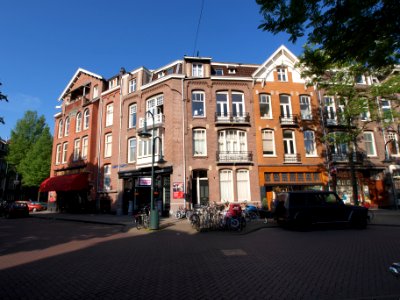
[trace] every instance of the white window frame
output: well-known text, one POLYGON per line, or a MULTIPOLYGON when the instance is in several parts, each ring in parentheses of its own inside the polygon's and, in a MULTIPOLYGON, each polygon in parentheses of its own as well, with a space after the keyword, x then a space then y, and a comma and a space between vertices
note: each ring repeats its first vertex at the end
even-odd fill
POLYGON ((272 119, 272 109, 271 100, 271 96, 270 94, 262 93, 260 94, 259 95, 259 101, 260 117, 263 118, 268 119, 272 119), (263 110, 261 108, 262 106, 266 108, 267 113, 262 113, 263 110))
POLYGON ((137 87, 136 78, 132 79, 131 79, 128 84, 128 93, 130 93, 135 92, 137 87))
POLYGON ((69 135, 70 125, 70 119, 68 116, 65 120, 64 136, 68 136, 69 135))
POLYGON ((245 108, 244 93, 240 92, 233 92, 231 93, 232 105, 232 116, 235 117, 245 117, 245 108))
POLYGON ((277 67, 277 75, 278 81, 285 82, 289 81, 288 80, 287 69, 286 67, 277 67))
POLYGON ((326 115, 327 123, 332 125, 336 124, 337 120, 337 116, 335 102, 335 98, 332 96, 325 96, 323 97, 324 101, 324 111, 326 115))
POLYGON ((311 101, 311 97, 308 95, 300 95, 300 106, 301 116, 302 120, 312 120, 312 112, 311 101))
POLYGON ((112 155, 112 135, 113 134, 109 133, 107 134, 106 134, 104 139, 105 143, 104 150, 104 156, 105 158, 113 156, 112 155))
POLYGON ((103 190, 108 191, 112 190, 111 189, 111 164, 105 164, 103 167, 103 190))
POLYGON ((294 156, 297 154, 296 145, 295 135, 293 130, 283 130, 283 138, 284 154, 290 156, 294 156), (289 133, 292 135, 289 137, 285 137, 285 133, 289 133))
POLYGON ((305 156, 308 157, 316 157, 317 155, 316 143, 315 138, 315 132, 311 130, 304 130, 303 132, 304 140, 305 156))
POLYGON ((62 138, 63 136, 63 120, 61 120, 63 119, 59 120, 58 125, 58 138, 62 138))
POLYGON ((231 129, 223 129, 225 130, 220 130, 218 135, 219 151, 223 152, 232 153, 248 152, 247 141, 247 132, 243 130, 231 129))
POLYGON ((129 107, 129 115, 128 128, 136 128, 137 116, 137 104, 135 103, 136 104, 131 104, 129 107))
POLYGON ((204 65, 200 63, 193 63, 192 66, 192 76, 195 77, 203 77, 204 75, 204 65))
POLYGON ((387 145, 387 146, 391 156, 400 156, 400 148, 398 136, 395 132, 388 132, 387 137, 387 141, 393 140, 387 145))
POLYGON ((62 158, 62 163, 66 163, 67 161, 68 144, 68 142, 65 142, 63 143, 62 158))
POLYGON ((234 202, 234 195, 233 178, 233 174, 232 170, 227 169, 223 169, 219 171, 220 191, 220 200, 222 203, 229 202, 234 202))
POLYGON ((110 103, 106 105, 106 121, 105 125, 106 127, 114 125, 113 124, 113 103, 110 103))
POLYGON ((263 156, 265 157, 272 156, 276 156, 275 136, 275 134, 274 130, 270 129, 263 129, 262 132, 262 142, 263 148, 262 146, 263 156), (266 152, 268 143, 269 145, 270 143, 272 148, 272 152, 271 154, 265 153, 263 152, 266 152))
POLYGON ((279 95, 280 109, 280 116, 284 119, 291 119, 293 115, 292 111, 291 96, 288 94, 281 94, 279 95), (284 101, 282 100, 287 99, 287 103, 284 101))
POLYGON ((76 122, 75 130, 76 132, 80 132, 82 128, 82 113, 80 112, 78 112, 76 116, 76 120, 75 124, 76 122))
POLYGON ((377 156, 376 146, 375 141, 374 133, 371 131, 365 131, 363 134, 364 144, 365 150, 368 157, 373 157, 377 156))
POLYGON ((203 118, 206 116, 205 113, 205 93, 202 91, 192 91, 192 116, 196 118, 203 118), (201 108, 199 107, 202 106, 201 108))
POLYGON ((207 156, 207 136, 206 129, 202 128, 194 128, 193 131, 193 156, 207 156))
POLYGON ((218 116, 216 116, 220 119, 224 119, 225 118, 229 119, 230 108, 229 101, 229 93, 226 91, 222 92, 222 91, 216 93, 216 103, 217 107, 216 112, 217 110, 218 116), (222 102, 220 97, 218 100, 219 96, 225 96, 225 97, 222 102))
POLYGON ((57 144, 56 149, 56 159, 55 164, 57 165, 61 163, 61 144, 57 144))
POLYGON ((99 96, 98 89, 98 85, 95 85, 93 88, 93 99, 97 98, 99 96))
POLYGON ((89 125, 90 113, 89 109, 87 109, 84 111, 83 118, 83 129, 85 130, 89 128, 89 125))
POLYGON ((128 147, 127 153, 128 151, 128 163, 132 163, 136 161, 137 145, 137 141, 136 137, 135 137, 127 139, 129 140, 128 141, 127 145, 128 147))
POLYGON ((385 117, 385 111, 391 112, 390 113, 390 118, 384 120, 387 122, 393 121, 393 116, 391 104, 391 101, 386 99, 381 99, 380 104, 381 102, 381 108, 383 117, 385 117))
POLYGON ((76 161, 80 159, 80 150, 81 144, 80 146, 81 140, 79 139, 80 138, 76 139, 75 138, 74 143, 73 160, 76 161))
POLYGON ((83 159, 87 159, 88 153, 88 136, 84 136, 83 138, 82 136, 82 145, 81 158, 83 159))
POLYGON ((236 172, 236 180, 237 196, 237 200, 240 202, 251 201, 250 182, 249 174, 249 170, 245 169, 238 169, 236 172))

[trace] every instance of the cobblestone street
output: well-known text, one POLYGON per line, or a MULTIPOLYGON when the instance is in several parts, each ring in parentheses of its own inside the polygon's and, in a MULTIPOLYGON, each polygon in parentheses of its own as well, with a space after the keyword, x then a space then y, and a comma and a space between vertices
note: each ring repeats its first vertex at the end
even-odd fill
POLYGON ((289 231, 274 227, 264 229, 241 235, 228 232, 214 232, 196 233, 184 219, 160 231, 133 230, 125 231, 118 225, 94 224, 31 218, 12 220, 0 219, 0 274, 2 299, 209 299, 400 299, 400 280, 388 273, 388 266, 395 261, 400 261, 400 227, 390 226, 369 226, 368 230, 337 229, 315 230, 308 232, 289 231))

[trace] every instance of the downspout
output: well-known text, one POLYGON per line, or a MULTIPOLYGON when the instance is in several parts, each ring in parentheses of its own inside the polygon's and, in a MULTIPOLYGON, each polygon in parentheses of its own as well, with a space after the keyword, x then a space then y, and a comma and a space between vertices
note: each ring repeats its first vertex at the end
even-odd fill
MULTIPOLYGON (((121 76, 120 82, 119 101, 119 119, 118 150, 118 157, 117 164, 118 162, 117 170, 117 174, 119 174, 121 162, 121 143, 122 121, 122 107, 123 97, 122 93, 123 85, 123 77, 122 77, 124 70, 122 67, 120 72, 121 76)), ((121 181, 124 180, 118 178, 117 181, 117 215, 120 216, 123 214, 123 196, 121 190, 121 181)))
POLYGON ((98 123, 98 131, 99 133, 97 149, 97 169, 96 190, 96 208, 97 212, 100 212, 100 203, 99 190, 100 184, 101 164, 100 160, 101 158, 101 147, 102 135, 102 131, 103 103, 103 98, 104 97, 100 96, 99 104, 100 110, 100 117, 98 123))
POLYGON ((184 182, 183 180, 184 200, 184 208, 186 208, 187 191, 186 180, 186 157, 185 148, 186 144, 185 141, 186 115, 185 105, 184 90, 184 78, 182 78, 181 81, 181 89, 182 109, 182 116, 183 114, 182 123, 182 141, 183 161, 183 174, 184 182))

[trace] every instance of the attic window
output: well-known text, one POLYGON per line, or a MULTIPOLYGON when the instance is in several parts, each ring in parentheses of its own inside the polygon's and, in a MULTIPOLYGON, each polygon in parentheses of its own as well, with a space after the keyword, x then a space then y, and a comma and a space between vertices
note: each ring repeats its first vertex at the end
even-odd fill
POLYGON ((113 78, 115 79, 111 79, 109 82, 109 89, 111 89, 117 86, 118 84, 118 78, 113 78))
POLYGON ((236 74, 236 69, 234 68, 229 68, 228 71, 229 74, 236 74))
POLYGON ((220 69, 215 69, 215 75, 220 76, 225 75, 223 73, 223 69, 222 69, 218 68, 220 69))
POLYGON ((165 72, 163 71, 162 71, 157 74, 157 78, 161 78, 165 76, 165 72))
POLYGON ((279 81, 286 81, 284 82, 288 81, 287 73, 287 69, 283 66, 279 66, 281 67, 277 67, 278 82, 279 81))

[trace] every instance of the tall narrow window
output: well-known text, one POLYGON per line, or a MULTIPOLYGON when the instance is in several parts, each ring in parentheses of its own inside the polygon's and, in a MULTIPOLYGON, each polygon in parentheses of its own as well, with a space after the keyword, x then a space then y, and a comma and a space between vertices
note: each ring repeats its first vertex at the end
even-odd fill
POLYGON ((330 96, 325 96, 324 99, 324 108, 325 116, 327 120, 328 125, 332 125, 336 123, 336 111, 334 98, 330 96))
POLYGON ((382 113, 385 121, 388 122, 393 121, 393 116, 391 107, 391 103, 390 100, 382 99, 381 102, 382 113))
POLYGON ((110 164, 106 164, 105 166, 104 164, 104 190, 108 191, 111 190, 111 166, 110 164))
POLYGON ((56 147, 56 165, 60 164, 61 160, 61 144, 58 144, 56 147))
POLYGON ((203 77, 203 64, 199 64, 193 63, 192 68, 192 76, 195 77, 203 77))
POLYGON ((294 136, 294 132, 290 130, 284 130, 283 133, 284 152, 284 153, 288 155, 292 155, 296 154, 296 150, 294 136))
POLYGON ((237 170, 236 176, 237 186, 237 191, 238 201, 251 201, 250 186, 249 176, 249 172, 248 170, 240 169, 242 170, 237 170))
POLYGON ((74 149, 73 156, 73 160, 76 161, 80 159, 80 139, 76 139, 74 142, 74 149))
POLYGON ((111 126, 113 123, 113 103, 111 103, 106 106, 106 126, 111 126))
POLYGON ((311 108, 310 97, 305 95, 301 95, 300 98, 300 102, 301 118, 304 120, 311 120, 312 118, 312 113, 311 108))
POLYGON ((196 156, 205 156, 207 155, 206 142, 206 130, 204 129, 193 129, 193 155, 196 156))
POLYGON ((365 149, 367 154, 367 156, 376 156, 376 152, 375 143, 373 132, 364 132, 363 136, 364 138, 365 149))
POLYGON ((204 92, 200 91, 193 91, 192 94, 192 116, 195 117, 204 117, 205 115, 205 96, 204 92))
POLYGON ((89 120, 90 114, 89 109, 86 109, 84 112, 83 127, 84 131, 85 130, 89 128, 89 120))
POLYGON ((76 116, 76 126, 75 128, 76 132, 80 132, 82 127, 82 113, 80 112, 78 112, 76 116))
POLYGON ((67 161, 67 153, 68 143, 64 143, 63 146, 62 161, 62 163, 66 163, 67 161))
POLYGON ((131 93, 135 91, 136 91, 136 79, 132 79, 129 81, 129 85, 128 92, 131 93))
POLYGON ((290 119, 292 116, 291 100, 289 95, 282 94, 279 96, 280 100, 280 114, 283 119, 290 119))
POLYGON ((93 88, 93 99, 97 98, 99 96, 98 89, 98 85, 95 85, 93 88))
POLYGON ((63 134, 63 120, 60 120, 58 124, 58 138, 62 138, 63 134))
POLYGON ((237 117, 244 117, 245 112, 244 101, 244 97, 243 93, 234 92, 233 91, 231 96, 232 98, 232 116, 237 117))
POLYGON ((221 202, 233 202, 234 200, 233 190, 233 186, 232 171, 230 170, 220 170, 220 190, 221 202))
POLYGON ((220 118, 225 118, 229 116, 228 101, 228 94, 225 92, 219 92, 216 94, 217 110, 217 116, 220 118))
POLYGON ((129 122, 128 127, 130 128, 134 128, 136 127, 137 117, 137 104, 133 104, 129 106, 129 122))
POLYGON ((260 93, 259 98, 260 114, 261 118, 272 118, 272 117, 271 96, 268 94, 261 94, 260 93))
POLYGON ((283 67, 278 67, 280 68, 277 68, 278 81, 286 81, 284 82, 288 81, 287 74, 287 69, 283 67))
POLYGON ((105 135, 105 144, 104 157, 111 157, 112 153, 112 134, 110 133, 105 135))
POLYGON ((262 131, 262 139, 263 151, 263 155, 275 155, 275 147, 274 136, 274 132, 275 131, 266 129, 262 131))
POLYGON ((397 134, 394 132, 389 132, 387 136, 388 145, 388 149, 391 156, 392 155, 396 156, 400 155, 400 149, 399 140, 397 134))
POLYGON ((305 143, 306 156, 315 156, 317 155, 316 148, 315 139, 315 135, 313 131, 309 130, 305 131, 304 132, 304 145, 305 143))
POLYGON ((65 122, 64 135, 67 136, 69 135, 70 125, 70 119, 68 116, 65 120, 65 122))
POLYGON ((131 163, 135 161, 136 159, 136 138, 131 138, 129 139, 128 140, 128 163, 131 163))
POLYGON ((86 136, 82 138, 82 150, 81 155, 82 159, 87 159, 88 153, 88 137, 86 136))

